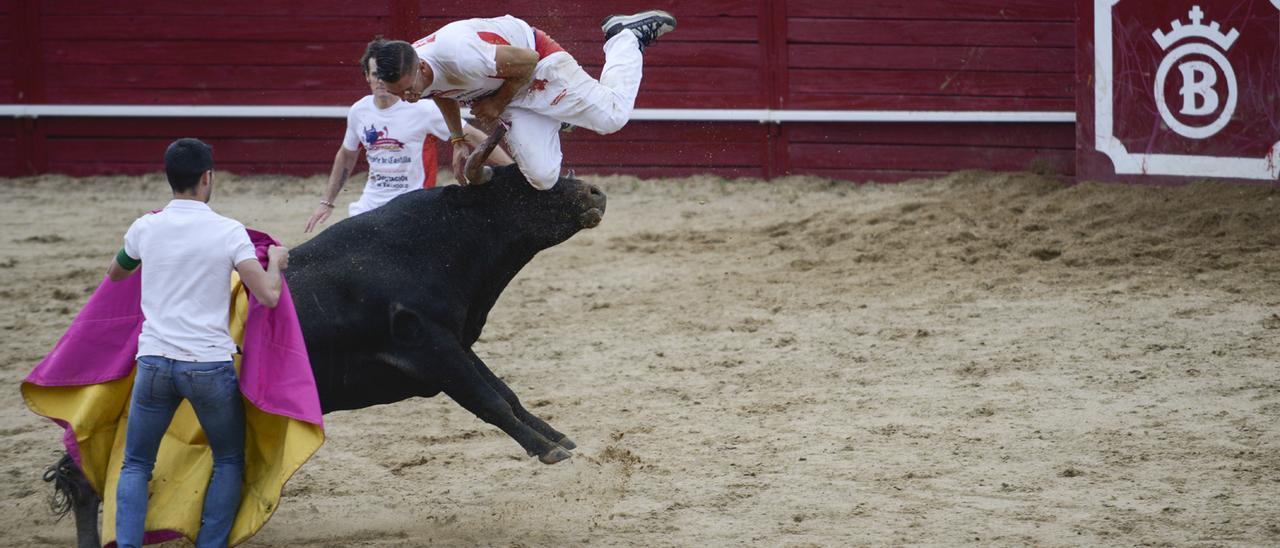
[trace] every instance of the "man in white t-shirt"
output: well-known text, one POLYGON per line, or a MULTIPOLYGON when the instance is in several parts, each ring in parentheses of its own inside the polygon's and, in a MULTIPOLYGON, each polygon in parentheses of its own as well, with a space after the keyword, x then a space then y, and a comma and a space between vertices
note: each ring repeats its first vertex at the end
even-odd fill
MULTIPOLYGON (((675 18, 665 11, 653 10, 631 15, 616 15, 605 18, 601 26, 605 34, 605 64, 598 81, 590 77, 567 52, 545 33, 512 16, 487 19, 470 19, 451 23, 411 45, 400 41, 388 42, 376 52, 377 72, 391 93, 412 102, 422 97, 434 98, 451 131, 461 131, 460 104, 470 104, 472 115, 484 122, 500 117, 511 125, 505 139, 525 178, 538 189, 550 189, 559 179, 562 156, 558 133, 563 123, 605 134, 616 132, 629 121, 641 81, 644 48, 677 26, 675 18)), ((473 148, 464 142, 454 142, 452 163, 456 177, 464 185, 462 166, 473 148)))
POLYGON ((208 206, 214 179, 211 147, 196 139, 181 139, 172 143, 165 152, 165 170, 174 198, 162 211, 139 217, 125 233, 124 244, 107 270, 110 281, 122 281, 143 264, 140 305, 145 319, 138 340, 137 366, 129 410, 123 462, 117 488, 116 540, 120 547, 142 546, 148 500, 148 485, 161 441, 181 400, 189 400, 205 433, 213 456, 212 474, 203 504, 201 525, 196 542, 197 547, 226 546, 239 504, 244 462, 244 412, 232 356, 237 350, 228 330, 231 274, 234 269, 254 297, 265 306, 275 307, 282 291, 281 273, 288 265, 288 248, 274 246, 268 249, 269 265, 263 270, 243 224, 215 213, 208 206))
MULTIPOLYGON (((334 202, 355 167, 360 147, 364 147, 369 168, 368 178, 362 196, 348 207, 348 216, 354 216, 382 206, 398 195, 415 189, 435 187, 437 162, 435 139, 464 141, 474 148, 487 137, 485 133, 464 123, 460 135, 452 136, 437 106, 431 103, 410 103, 388 93, 384 83, 376 77, 372 56, 385 40, 378 39, 370 43, 360 61, 372 93, 353 104, 349 111, 344 139, 336 154, 324 196, 306 224, 305 232, 310 232, 329 217, 334 207, 334 202)), ((505 165, 512 163, 511 158, 498 148, 489 158, 490 164, 505 165)))

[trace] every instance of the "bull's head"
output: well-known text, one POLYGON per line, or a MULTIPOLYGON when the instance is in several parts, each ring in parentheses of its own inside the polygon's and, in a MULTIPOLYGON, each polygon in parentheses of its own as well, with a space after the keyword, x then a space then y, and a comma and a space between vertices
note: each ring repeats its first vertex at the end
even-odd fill
POLYGON ((553 187, 547 190, 538 190, 527 181, 516 164, 491 168, 489 180, 483 184, 474 184, 456 189, 458 194, 465 201, 481 207, 494 223, 514 225, 522 235, 536 239, 541 249, 560 243, 582 229, 593 228, 601 223, 606 207, 606 196, 599 187, 569 176, 561 177, 553 187))
POLYGON ((515 208, 504 212, 508 219, 516 221, 527 234, 545 239, 551 245, 561 242, 582 228, 593 228, 601 222, 606 206, 606 196, 599 188, 574 178, 571 170, 567 177, 561 177, 551 190, 540 191, 533 188, 514 165, 494 169, 483 165, 505 134, 508 126, 500 123, 488 137, 471 155, 466 163, 464 177, 469 183, 466 192, 473 195, 471 199, 494 200, 515 208))

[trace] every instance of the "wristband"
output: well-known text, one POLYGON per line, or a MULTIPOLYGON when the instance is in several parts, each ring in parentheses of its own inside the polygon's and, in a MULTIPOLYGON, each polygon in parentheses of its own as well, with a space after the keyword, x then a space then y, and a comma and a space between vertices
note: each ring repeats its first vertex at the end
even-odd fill
POLYGON ((138 267, 142 262, 129 256, 122 247, 117 254, 116 259, 117 264, 123 268, 123 269, 131 271, 138 267))
POLYGON ((465 135, 454 135, 450 137, 449 141, 452 146, 460 142, 465 142, 466 140, 465 135))
POLYGON ((335 204, 331 202, 326 200, 321 200, 319 203, 322 205, 327 207, 331 209, 335 208, 335 204))

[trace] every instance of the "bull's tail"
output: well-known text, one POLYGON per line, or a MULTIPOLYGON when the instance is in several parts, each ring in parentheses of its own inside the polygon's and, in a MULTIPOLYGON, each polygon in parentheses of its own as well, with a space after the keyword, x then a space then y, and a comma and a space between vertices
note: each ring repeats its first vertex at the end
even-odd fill
POLYGON ((82 547, 93 547, 100 546, 97 522, 100 501, 98 495, 71 456, 64 453, 63 457, 54 465, 47 468, 43 476, 43 480, 54 484, 54 491, 49 500, 49 508, 59 521, 68 514, 74 512, 76 517, 77 535, 77 546, 82 547))
POLYGON ((54 484, 54 490, 49 499, 49 509, 60 520, 72 511, 78 502, 82 502, 87 497, 97 497, 92 492, 84 494, 82 484, 76 481, 83 476, 70 455, 64 453, 63 457, 55 464, 45 469, 43 480, 54 484))

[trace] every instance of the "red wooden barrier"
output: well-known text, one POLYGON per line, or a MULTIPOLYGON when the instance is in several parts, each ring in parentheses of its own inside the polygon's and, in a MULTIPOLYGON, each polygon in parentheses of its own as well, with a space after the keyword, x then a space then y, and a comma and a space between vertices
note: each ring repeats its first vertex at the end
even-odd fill
MULTIPOLYGON (((638 108, 887 110, 1071 111, 1074 103, 1074 5, 1052 0, 857 0, 839 3, 822 0, 660 0, 648 4, 677 13, 681 28, 645 53, 645 76, 638 108)), ((169 105, 348 105, 367 92, 355 61, 372 35, 415 39, 456 18, 515 14, 552 35, 594 75, 603 63, 599 22, 604 15, 635 10, 635 2, 517 0, 490 7, 460 0, 313 1, 304 4, 283 0, 229 0, 205 3, 177 3, 166 0, 0 0, 0 25, 15 32, 0 37, 13 61, 0 65, 0 94, 15 103, 169 105)), ((565 165, 584 173, 629 173, 658 176, 698 173, 760 177, 805 173, 862 180, 891 180, 958 169, 1039 169, 1071 175, 1071 124, 840 123, 636 122, 616 134, 602 137, 581 131, 565 136, 565 165)), ((0 154, 0 176, 50 171, 77 174, 154 172, 158 145, 180 135, 206 136, 218 150, 219 168, 240 172, 310 174, 327 172, 342 131, 342 120, 43 118, 0 124, 0 145, 12 139, 11 155, 0 154)))
POLYGON ((1088 178, 1139 180, 1212 177, 1276 181, 1280 176, 1280 0, 1201 0, 1155 4, 1125 0, 1081 0, 1079 63, 1082 87, 1079 97, 1079 171, 1088 178))
POLYGON ((0 118, 0 174, 9 173, 20 173, 28 170, 20 170, 17 163, 17 159, 19 144, 17 137, 19 128, 19 122, 14 119, 8 119, 0 118))

